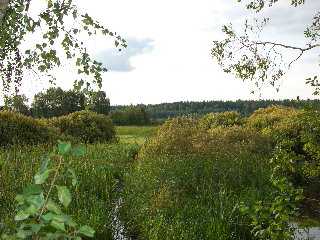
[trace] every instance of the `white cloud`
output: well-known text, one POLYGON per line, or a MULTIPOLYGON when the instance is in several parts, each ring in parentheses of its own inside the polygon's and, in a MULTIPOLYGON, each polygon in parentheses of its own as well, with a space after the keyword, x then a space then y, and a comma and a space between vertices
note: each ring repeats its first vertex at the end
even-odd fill
POLYGON ((152 44, 153 40, 148 38, 139 39, 131 37, 126 38, 127 48, 122 49, 122 51, 118 51, 117 49, 113 48, 109 48, 98 52, 93 55, 95 59, 103 63, 104 67, 106 67, 109 71, 118 72, 129 72, 134 70, 136 68, 132 64, 132 58, 137 56, 143 54, 151 52, 153 48, 152 44))

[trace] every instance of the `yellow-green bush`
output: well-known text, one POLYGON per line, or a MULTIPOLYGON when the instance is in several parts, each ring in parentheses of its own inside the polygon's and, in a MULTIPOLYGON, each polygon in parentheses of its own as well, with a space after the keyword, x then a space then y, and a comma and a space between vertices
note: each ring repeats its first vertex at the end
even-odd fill
POLYGON ((275 129, 289 121, 292 121, 293 117, 294 119, 301 111, 293 108, 275 105, 270 105, 270 106, 256 110, 247 118, 247 123, 248 127, 253 128, 258 131, 267 132, 272 129, 275 129))
POLYGON ((161 126, 158 129, 156 136, 144 146, 143 152, 157 154, 163 154, 168 153, 172 154, 177 153, 195 153, 194 142, 194 138, 196 138, 196 135, 199 135, 199 128, 195 119, 191 119, 186 117, 178 117, 167 121, 161 126))
POLYGON ((63 116, 57 118, 53 118, 49 120, 52 125, 59 128, 61 132, 74 138, 86 143, 103 142, 108 142, 115 141, 115 136, 116 132, 111 120, 108 116, 85 110, 79 111, 63 116))
POLYGON ((210 113, 202 116, 198 119, 199 121, 200 126, 204 128, 204 129, 208 129, 213 128, 219 126, 226 126, 241 125, 243 122, 243 120, 239 114, 235 111, 229 111, 225 112, 215 113, 210 113))
POLYGON ((28 144, 47 143, 51 143, 59 139, 63 138, 58 128, 50 126, 39 120, 28 117, 9 111, 0 111, 0 146, 7 146, 17 144, 28 144))
POLYGON ((184 117, 178 117, 168 121, 159 128, 156 136, 143 147, 142 154, 175 154, 179 153, 188 154, 199 154, 214 152, 223 153, 239 151, 245 150, 261 152, 262 151, 271 151, 269 139, 253 129, 248 129, 243 126, 239 126, 242 122, 242 120, 236 112, 225 112, 227 113, 209 114, 205 115, 197 119, 191 119, 184 117))

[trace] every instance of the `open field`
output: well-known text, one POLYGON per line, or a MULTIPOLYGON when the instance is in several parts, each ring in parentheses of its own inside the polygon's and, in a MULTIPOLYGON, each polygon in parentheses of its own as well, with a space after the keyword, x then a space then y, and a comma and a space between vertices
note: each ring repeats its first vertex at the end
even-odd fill
POLYGON ((135 143, 142 144, 155 135, 157 127, 151 126, 117 126, 116 129, 116 133, 120 140, 120 142, 127 143, 135 143))

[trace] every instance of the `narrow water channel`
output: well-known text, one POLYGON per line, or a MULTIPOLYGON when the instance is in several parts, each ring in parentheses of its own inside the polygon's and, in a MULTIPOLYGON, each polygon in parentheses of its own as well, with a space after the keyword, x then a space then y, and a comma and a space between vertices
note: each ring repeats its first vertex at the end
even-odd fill
POLYGON ((112 221, 113 231, 112 238, 115 240, 131 240, 131 238, 126 236, 124 226, 123 224, 118 217, 118 214, 119 208, 122 202, 122 198, 120 197, 116 202, 112 213, 113 215, 113 223, 112 221))
POLYGON ((308 228, 298 229, 298 224, 294 223, 291 225, 297 229, 294 232, 294 240, 320 240, 320 227, 314 227, 308 228))

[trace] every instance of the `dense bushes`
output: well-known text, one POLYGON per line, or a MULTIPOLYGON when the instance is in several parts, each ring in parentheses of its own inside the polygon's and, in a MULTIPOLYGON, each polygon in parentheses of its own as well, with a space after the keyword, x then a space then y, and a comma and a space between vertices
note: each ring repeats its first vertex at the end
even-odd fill
POLYGON ((79 111, 68 115, 50 119, 35 119, 28 117, 9 111, 0 111, 0 146, 5 146, 18 144, 22 145, 25 144, 52 143, 57 141, 58 139, 63 140, 68 140, 88 143, 99 142, 108 142, 115 141, 115 129, 109 117, 104 115, 88 111, 79 111))
POLYGON ((249 150, 263 152, 271 151, 269 138, 265 136, 253 129, 249 129, 243 124, 244 120, 235 112, 226 112, 224 113, 211 113, 200 117, 196 119, 192 119, 185 117, 174 118, 165 122, 158 130, 158 132, 154 138, 147 144, 143 147, 143 154, 175 154, 179 153, 188 154, 204 154, 212 152, 217 152, 222 154, 226 152, 234 152, 244 150, 249 150))
POLYGON ((29 144, 46 143, 50 143, 59 139, 65 139, 65 136, 61 135, 59 129, 51 126, 39 120, 28 117, 9 111, 0 111, 0 145, 5 146, 17 144, 29 144))
MULTIPOLYGON (((319 164, 320 156, 320 113, 316 110, 301 110, 278 106, 270 106, 254 111, 248 118, 241 118, 236 112, 212 113, 196 118, 179 117, 168 120, 159 128, 155 137, 145 144, 140 152, 137 165, 125 178, 123 203, 120 210, 124 221, 128 222, 127 229, 135 239, 265 239, 271 236, 290 236, 289 224, 291 216, 297 212, 297 202, 300 198, 303 186, 306 196, 319 192, 320 178, 319 164)), ((283 237, 278 239, 289 239, 283 237)))
POLYGON ((51 125, 60 129, 62 133, 72 136, 74 138, 86 143, 103 142, 108 142, 115 141, 115 129, 109 117, 102 114, 99 114, 89 111, 84 110, 82 111, 75 112, 68 115, 50 119, 49 121, 51 125))

